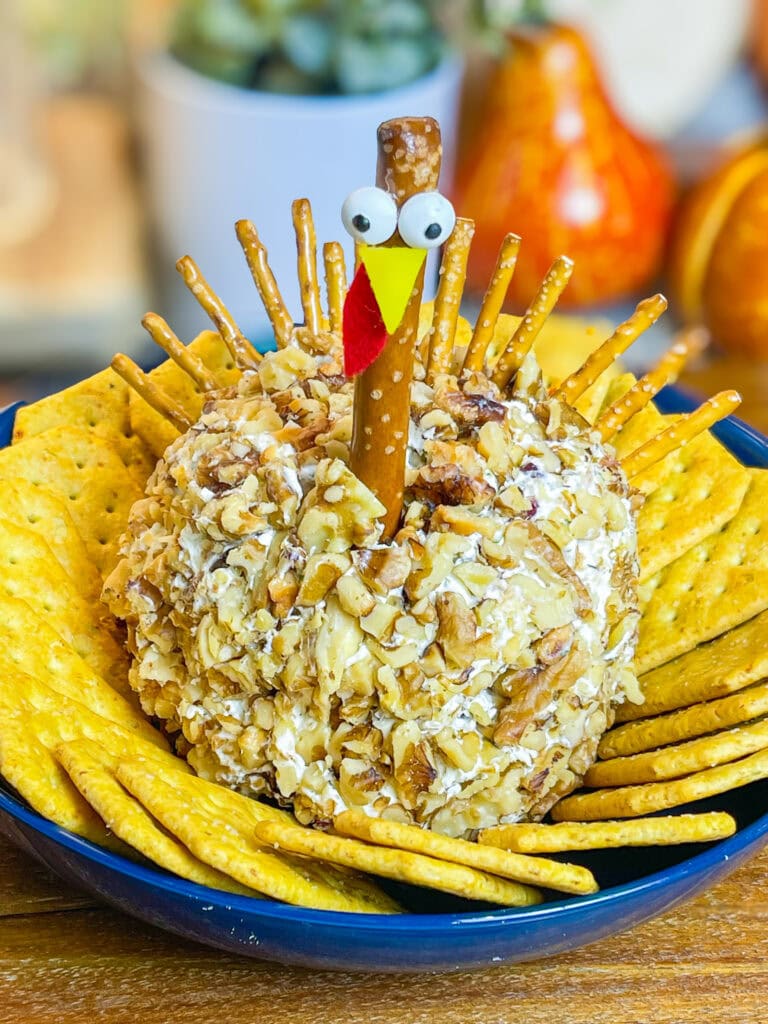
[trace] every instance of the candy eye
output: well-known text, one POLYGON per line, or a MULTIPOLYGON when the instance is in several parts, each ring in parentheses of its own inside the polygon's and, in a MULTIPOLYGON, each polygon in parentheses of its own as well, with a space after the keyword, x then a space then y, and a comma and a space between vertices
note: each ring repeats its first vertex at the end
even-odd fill
POLYGON ((453 230, 456 220, 455 212, 451 203, 437 191, 415 194, 404 203, 399 214, 398 229, 402 239, 409 247, 427 249, 435 248, 445 242, 453 230))
POLYGON ((372 245, 376 245, 389 239, 397 227, 397 207, 394 199, 388 192, 377 187, 362 187, 352 192, 343 203, 341 214, 343 224, 347 232, 357 241, 372 245))

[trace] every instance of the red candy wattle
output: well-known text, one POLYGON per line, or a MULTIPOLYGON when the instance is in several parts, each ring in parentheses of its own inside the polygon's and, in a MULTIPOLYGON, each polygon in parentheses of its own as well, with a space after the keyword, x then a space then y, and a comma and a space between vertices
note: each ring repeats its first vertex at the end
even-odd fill
POLYGON ((343 310, 343 330, 344 372, 347 377, 352 377, 362 372, 376 360, 383 350, 386 342, 387 333, 380 309, 371 285, 365 266, 361 264, 356 273, 347 294, 343 310))

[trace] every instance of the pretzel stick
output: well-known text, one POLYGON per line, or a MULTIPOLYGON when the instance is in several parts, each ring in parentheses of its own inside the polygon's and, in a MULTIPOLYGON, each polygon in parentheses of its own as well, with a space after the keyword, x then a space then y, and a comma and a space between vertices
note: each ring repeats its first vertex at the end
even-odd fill
POLYGON ((516 330, 494 367, 492 378, 500 389, 504 390, 520 368, 548 316, 551 312, 570 279, 574 265, 570 259, 561 255, 553 261, 542 282, 534 299, 527 309, 516 330))
POLYGON ((732 414, 741 402, 741 396, 735 390, 727 390, 719 393, 705 402, 694 411, 636 449, 622 460, 621 466, 629 480, 653 465, 672 451, 682 447, 696 436, 720 420, 732 414))
POLYGON ((142 324, 157 345, 164 350, 173 361, 187 374, 202 391, 208 391, 215 390, 219 385, 214 375, 205 365, 202 360, 185 346, 162 317, 154 313, 147 313, 142 320, 142 324))
MULTIPOLYGON (((350 454, 350 468, 376 495, 386 508, 383 539, 391 538, 398 529, 403 503, 407 442, 410 423, 410 395, 424 274, 422 265, 401 323, 394 333, 388 337, 382 354, 365 370, 355 378, 353 433, 350 454)), ((407 117, 384 122, 378 129, 377 185, 389 190, 400 206, 413 193, 436 188, 442 152, 439 127, 432 118, 407 117)), ((403 244, 396 232, 386 245, 403 244)))
POLYGON ((253 223, 248 220, 241 220, 236 223, 236 233, 245 255, 254 281, 270 321, 278 348, 285 347, 290 340, 294 325, 280 292, 268 261, 267 251, 260 239, 253 223))
POLYGON ((111 363, 112 369, 149 405, 183 434, 191 427, 192 422, 182 408, 156 384, 151 379, 134 361, 125 355, 117 353, 111 363))
POLYGON ((589 356, 583 365, 552 391, 554 397, 572 406, 582 393, 649 327, 655 322, 667 307, 667 300, 663 295, 658 294, 640 302, 631 316, 616 328, 611 336, 589 356))
POLYGON ((462 369, 468 372, 483 370, 487 349, 492 339, 496 326, 517 261, 521 240, 519 236, 510 233, 505 238, 499 251, 495 268, 484 296, 471 339, 464 357, 462 369))
POLYGON ((596 421, 595 426, 600 432, 602 439, 606 440, 652 400, 663 387, 677 379, 681 370, 689 359, 700 352, 707 345, 708 333, 703 328, 692 328, 671 346, 655 367, 644 376, 618 400, 596 421))
POLYGON ((227 346, 236 365, 243 371, 255 368, 262 359, 242 333, 226 307, 202 275, 198 266, 190 256, 185 256, 177 261, 176 267, 190 291, 211 320, 227 346))
POLYGON ((433 321, 429 334, 429 353, 427 365, 427 381, 432 382, 437 374, 450 372, 452 367, 455 335, 465 280, 470 247, 475 228, 474 221, 466 218, 458 218, 453 231, 445 247, 440 269, 440 278, 434 305, 433 321))
POLYGON ((322 330, 322 312, 317 270, 316 243, 316 235, 310 202, 306 199, 296 199, 292 205, 293 224, 296 236, 298 267, 298 275, 305 326, 315 335, 322 330))
POLYGON ((347 285, 345 260, 343 246, 338 242, 329 242, 324 245, 323 250, 329 317, 329 325, 331 332, 340 334, 342 330, 343 316, 343 308, 347 285))

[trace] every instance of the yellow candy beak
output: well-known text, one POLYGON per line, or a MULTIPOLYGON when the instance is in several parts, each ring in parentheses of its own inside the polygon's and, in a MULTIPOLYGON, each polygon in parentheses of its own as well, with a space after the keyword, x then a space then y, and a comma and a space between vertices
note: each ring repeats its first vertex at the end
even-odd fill
POLYGON ((388 334, 394 334, 401 322, 412 294, 416 279, 424 263, 426 250, 400 246, 383 247, 362 245, 360 251, 361 261, 365 268, 388 334))

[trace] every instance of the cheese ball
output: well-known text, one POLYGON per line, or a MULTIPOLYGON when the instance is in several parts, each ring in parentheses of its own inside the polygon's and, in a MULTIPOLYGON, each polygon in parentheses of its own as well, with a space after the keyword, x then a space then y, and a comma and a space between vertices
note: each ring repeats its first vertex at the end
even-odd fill
POLYGON ((638 625, 636 537, 633 498, 611 450, 576 412, 548 395, 530 355, 511 394, 503 395, 483 374, 413 382, 403 523, 392 540, 382 540, 382 504, 348 469, 353 384, 340 374, 338 350, 328 339, 304 339, 268 356, 235 386, 210 395, 196 424, 168 448, 131 515, 119 563, 105 585, 105 600, 128 625, 132 683, 147 714, 160 718, 197 774, 246 794, 267 797, 293 809, 300 822, 322 826, 347 807, 459 836, 500 823, 539 818, 584 775, 619 702, 639 698, 632 663, 638 625))

